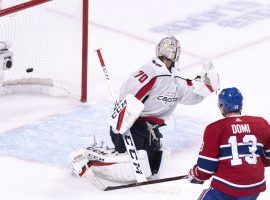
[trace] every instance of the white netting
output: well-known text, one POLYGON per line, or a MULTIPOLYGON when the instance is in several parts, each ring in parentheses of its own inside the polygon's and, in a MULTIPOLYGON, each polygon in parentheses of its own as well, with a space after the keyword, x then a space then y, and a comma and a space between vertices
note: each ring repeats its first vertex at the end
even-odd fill
MULTIPOLYGON (((32 89, 35 84, 41 87, 58 89, 55 91, 60 91, 59 95, 63 95, 63 91, 66 94, 78 97, 81 95, 81 85, 82 41, 82 0, 56 0, 26 9, 7 16, 0 17, 0 41, 11 41, 11 46, 10 51, 14 52, 13 67, 9 70, 5 70, 5 82, 1 94, 21 91, 29 91, 33 90, 35 92, 39 91, 44 92, 43 89, 32 89), (33 72, 27 72, 27 68, 33 68, 33 72), (26 86, 28 89, 24 89, 26 86)), ((4 7, 16 5, 27 1, 23 0, 8 0, 2 2, 4 7)), ((58 95, 54 90, 50 89, 50 92, 45 88, 46 93, 58 95)))
POLYGON ((9 7, 23 3, 30 1, 28 0, 0 0, 1 4, 1 8, 5 8, 9 7))

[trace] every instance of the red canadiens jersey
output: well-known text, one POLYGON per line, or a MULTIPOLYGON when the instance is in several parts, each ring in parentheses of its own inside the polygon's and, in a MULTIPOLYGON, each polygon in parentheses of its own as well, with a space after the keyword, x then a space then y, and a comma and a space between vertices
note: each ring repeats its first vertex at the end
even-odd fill
POLYGON ((148 120, 154 119, 156 123, 164 124, 164 119, 172 113, 178 103, 185 104, 195 104, 201 102, 203 98, 193 92, 194 88, 193 86, 189 86, 186 81, 181 78, 178 74, 179 72, 173 66, 171 73, 161 60, 157 58, 152 58, 149 62, 133 73, 131 75, 124 83, 121 88, 120 93, 120 100, 124 98, 128 94, 133 94, 136 98, 140 100, 144 103, 145 107, 141 114, 141 118, 148 120))
POLYGON ((261 117, 243 116, 233 116, 222 119, 211 124, 205 129, 202 147, 197 161, 198 169, 198 174, 201 179, 205 180, 212 177, 211 187, 230 195, 238 197, 243 196, 254 195, 265 190, 266 188, 264 173, 264 163, 266 166, 270 159, 270 127, 267 121, 261 117))

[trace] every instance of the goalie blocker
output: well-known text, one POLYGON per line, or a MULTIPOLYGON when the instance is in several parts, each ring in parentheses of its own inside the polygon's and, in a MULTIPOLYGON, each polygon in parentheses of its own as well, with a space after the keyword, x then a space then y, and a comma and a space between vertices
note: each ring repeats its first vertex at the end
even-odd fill
POLYGON ((115 109, 113 113, 108 120, 115 133, 119 133, 123 134, 128 131, 135 121, 137 119, 144 108, 144 104, 131 94, 128 94, 118 105, 115 109))

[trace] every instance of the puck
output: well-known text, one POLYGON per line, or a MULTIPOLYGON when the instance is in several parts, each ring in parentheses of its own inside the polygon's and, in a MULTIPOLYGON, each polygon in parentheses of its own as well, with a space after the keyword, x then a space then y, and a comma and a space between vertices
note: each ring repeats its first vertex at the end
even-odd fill
POLYGON ((27 68, 26 71, 28 73, 33 72, 33 68, 27 68))

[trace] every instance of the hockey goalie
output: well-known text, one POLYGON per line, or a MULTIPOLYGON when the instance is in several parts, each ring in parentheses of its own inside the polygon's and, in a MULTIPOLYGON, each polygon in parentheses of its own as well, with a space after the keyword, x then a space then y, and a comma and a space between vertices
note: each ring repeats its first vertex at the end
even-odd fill
POLYGON ((165 120, 174 110, 178 104, 192 105, 200 103, 209 95, 216 92, 219 88, 219 77, 211 62, 204 64, 202 72, 199 75, 195 85, 189 82, 190 80, 182 78, 178 73, 177 63, 180 55, 181 48, 178 40, 174 36, 163 38, 158 44, 156 48, 156 56, 147 63, 130 75, 130 76, 123 84, 120 91, 119 102, 110 118, 110 136, 115 148, 111 148, 96 147, 95 142, 88 148, 75 151, 71 153, 70 158, 73 172, 77 177, 88 176, 94 176, 116 182, 121 182, 144 181, 153 176, 158 176, 164 168, 170 151, 163 147, 161 143, 162 135, 159 128, 165 125, 165 120))

